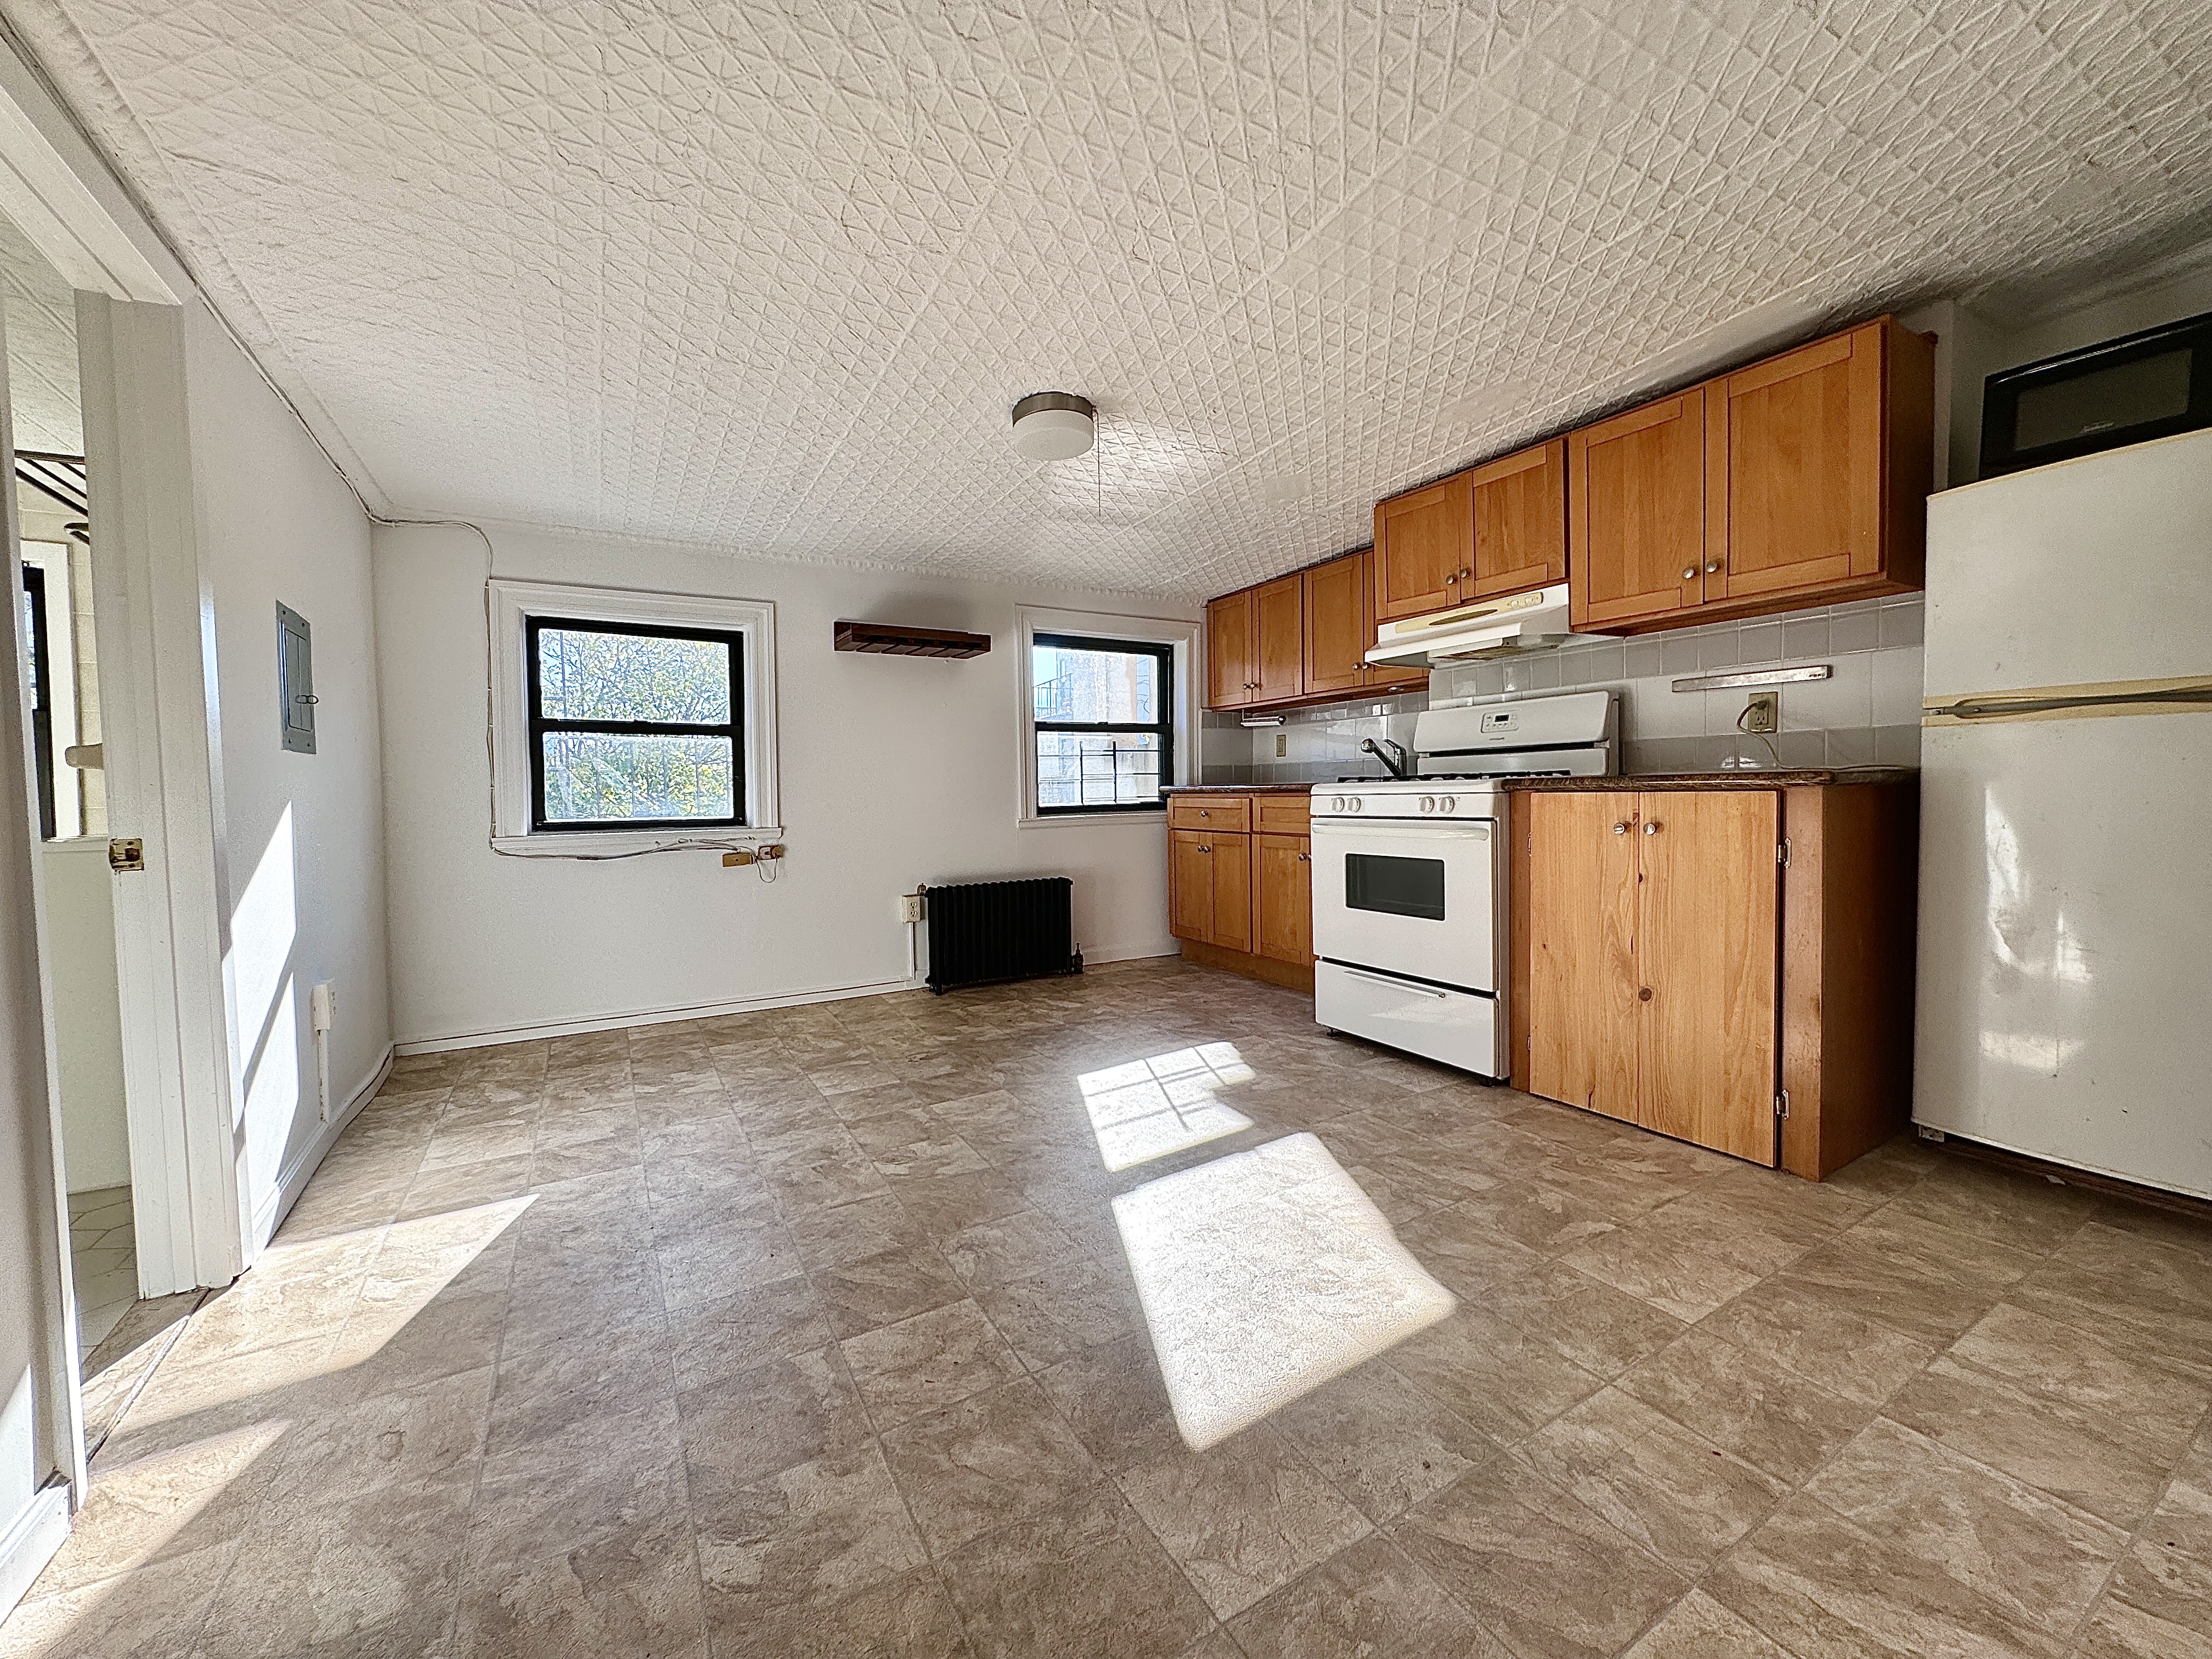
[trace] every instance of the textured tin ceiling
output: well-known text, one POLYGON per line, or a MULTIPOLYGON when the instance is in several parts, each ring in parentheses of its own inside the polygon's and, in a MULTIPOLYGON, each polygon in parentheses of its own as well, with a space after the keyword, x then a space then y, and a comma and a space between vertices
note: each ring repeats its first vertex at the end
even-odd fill
POLYGON ((9 389, 15 443, 19 449, 81 455, 82 447, 74 301, 69 284, 5 216, 0 216, 0 305, 4 305, 9 389))
POLYGON ((1621 0, 757 0, 713 5, 592 0, 3 0, 19 29, 155 210, 228 315, 371 493, 394 507, 681 538, 750 555, 1199 595, 1363 543, 1375 498, 1614 400, 1662 371, 1770 332, 1992 283, 2098 280, 2212 233, 2212 0, 1627 4, 1621 0), (1085 392, 1103 411, 1097 458, 1040 467, 1012 453, 1006 406, 1046 386, 1085 392))

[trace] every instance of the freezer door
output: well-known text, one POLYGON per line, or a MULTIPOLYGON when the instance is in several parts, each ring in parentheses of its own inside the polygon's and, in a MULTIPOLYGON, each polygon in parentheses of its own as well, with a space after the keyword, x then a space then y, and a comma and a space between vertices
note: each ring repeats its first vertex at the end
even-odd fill
POLYGON ((1929 499, 1925 622, 1925 693, 1930 702, 2029 688, 2097 684, 2212 674, 2206 618, 2212 616, 2212 428, 2064 462, 1961 488, 1929 499))
POLYGON ((2022 1152, 2165 1188, 2212 1197, 2212 711, 1927 728, 1923 735, 1915 1121, 2022 1152))

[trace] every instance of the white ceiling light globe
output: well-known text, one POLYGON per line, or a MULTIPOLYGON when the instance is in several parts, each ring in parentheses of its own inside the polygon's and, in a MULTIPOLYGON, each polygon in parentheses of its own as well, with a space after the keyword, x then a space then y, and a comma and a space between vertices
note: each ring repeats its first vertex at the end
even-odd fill
POLYGON ((1079 395, 1062 392, 1040 392, 1025 396, 1013 405, 1012 412, 1013 441, 1018 453, 1034 461, 1057 461, 1073 459, 1091 451, 1096 438, 1096 410, 1090 400, 1079 395))

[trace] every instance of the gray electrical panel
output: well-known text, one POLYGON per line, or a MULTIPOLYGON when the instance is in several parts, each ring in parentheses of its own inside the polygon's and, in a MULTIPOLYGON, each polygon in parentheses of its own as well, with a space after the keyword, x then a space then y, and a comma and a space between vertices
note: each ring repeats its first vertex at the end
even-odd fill
POLYGON ((313 688, 310 624, 305 617, 280 603, 276 605, 282 744, 285 750, 311 754, 316 752, 315 708, 317 701, 313 688))

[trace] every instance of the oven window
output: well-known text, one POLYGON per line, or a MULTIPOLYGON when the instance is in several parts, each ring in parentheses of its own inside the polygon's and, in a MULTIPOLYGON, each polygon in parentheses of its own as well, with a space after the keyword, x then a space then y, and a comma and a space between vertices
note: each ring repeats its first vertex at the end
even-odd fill
POLYGON ((1346 902, 1347 908, 1440 921, 1445 920, 1445 865, 1442 860, 1356 854, 1346 855, 1346 902))

